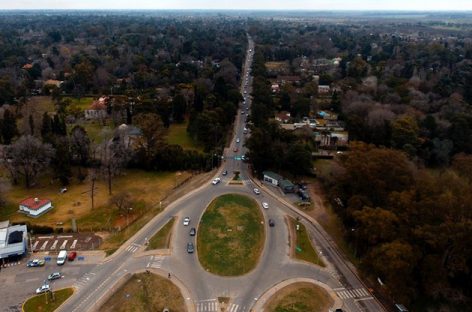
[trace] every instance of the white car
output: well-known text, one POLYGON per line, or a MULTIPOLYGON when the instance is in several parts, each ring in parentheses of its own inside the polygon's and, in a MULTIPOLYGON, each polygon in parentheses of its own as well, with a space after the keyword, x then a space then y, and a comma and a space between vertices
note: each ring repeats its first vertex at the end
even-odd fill
POLYGON ((240 143, 240 139, 238 137, 236 140, 236 143, 240 143))
POLYGON ((215 185, 221 182, 221 179, 220 178, 216 178, 212 180, 212 184, 215 185))
POLYGON ((36 294, 40 294, 45 292, 50 291, 50 286, 47 284, 45 284, 36 289, 36 294))
POLYGON ((186 226, 188 226, 190 223, 190 218, 189 217, 185 217, 183 221, 183 225, 186 226))
POLYGON ((269 204, 266 202, 262 202, 262 205, 264 209, 268 209, 269 208, 269 204))
POLYGON ((256 195, 259 195, 261 193, 259 189, 258 188, 254 188, 253 191, 256 195))

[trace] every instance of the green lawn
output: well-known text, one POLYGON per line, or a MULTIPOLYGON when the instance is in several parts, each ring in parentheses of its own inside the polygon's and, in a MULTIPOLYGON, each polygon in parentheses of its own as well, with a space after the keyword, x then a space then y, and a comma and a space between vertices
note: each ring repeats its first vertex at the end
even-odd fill
POLYGON ((89 108, 94 99, 93 97, 83 97, 79 99, 80 98, 71 97, 67 97, 63 99, 66 100, 70 100, 69 110, 77 110, 84 111, 84 110, 89 108))
POLYGON ((171 233, 172 228, 175 221, 175 217, 173 217, 149 240, 149 243, 146 249, 146 250, 159 249, 169 248, 170 239, 171 233))
POLYGON ((286 286, 275 293, 265 306, 264 311, 273 312, 324 312, 331 308, 334 302, 333 300, 325 290, 320 287, 310 283, 297 283, 286 286))
POLYGON ((236 276, 244 274, 251 270, 256 266, 263 248, 265 236, 265 232, 262 213, 256 201, 246 196, 235 194, 227 194, 214 199, 203 215, 198 231, 197 240, 197 249, 199 259, 203 267, 210 272, 224 276, 236 276))
POLYGON ((187 127, 188 123, 186 122, 181 124, 174 124, 170 125, 168 132, 167 141, 169 144, 173 144, 180 145, 183 149, 201 151, 203 150, 202 147, 197 144, 190 136, 187 132, 187 127))
POLYGON ((307 231, 304 225, 295 221, 293 218, 290 218, 291 225, 296 233, 296 244, 292 247, 295 248, 294 252, 295 258, 313 263, 320 266, 325 267, 325 265, 321 259, 319 258, 317 250, 314 247, 311 242, 307 231), (296 230, 297 223, 299 226, 299 231, 296 230))
POLYGON ((54 301, 51 297, 51 295, 46 293, 32 297, 25 302, 23 306, 23 312, 51 312, 55 310, 74 293, 72 288, 66 288, 54 292, 54 301))

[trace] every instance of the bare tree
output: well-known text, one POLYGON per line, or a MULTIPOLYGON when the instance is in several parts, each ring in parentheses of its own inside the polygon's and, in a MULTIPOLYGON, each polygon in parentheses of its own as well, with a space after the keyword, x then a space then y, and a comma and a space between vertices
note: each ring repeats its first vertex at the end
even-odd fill
POLYGON ((124 213, 128 214, 130 209, 128 209, 132 206, 133 202, 131 198, 131 195, 127 192, 120 192, 120 193, 113 195, 110 199, 110 204, 114 205, 118 210, 120 213, 124 213))
POLYGON ((90 155, 90 140, 84 128, 77 125, 72 130, 70 137, 70 144, 73 160, 80 164, 79 169, 79 179, 82 181, 85 177, 81 171, 81 166, 86 166, 89 161, 90 155))
POLYGON ((5 148, 4 159, 4 164, 10 173, 14 183, 18 183, 18 178, 22 176, 25 180, 25 185, 28 189, 32 185, 35 179, 40 172, 48 166, 54 154, 54 150, 50 144, 43 143, 38 139, 30 135, 26 135, 21 137, 13 144, 5 148))
POLYGON ((134 116, 134 122, 139 129, 141 130, 142 134, 137 140, 138 147, 145 152, 145 157, 148 166, 153 160, 158 148, 161 146, 164 140, 165 129, 162 121, 159 115, 152 113, 144 113, 134 116))

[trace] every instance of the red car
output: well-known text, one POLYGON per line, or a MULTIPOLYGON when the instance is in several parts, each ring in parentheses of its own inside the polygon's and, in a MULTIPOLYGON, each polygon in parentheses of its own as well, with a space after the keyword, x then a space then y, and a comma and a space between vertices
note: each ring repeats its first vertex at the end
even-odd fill
POLYGON ((77 252, 73 251, 69 253, 68 256, 68 260, 70 261, 74 261, 77 255, 77 252))
POLYGON ((233 151, 236 153, 237 151, 238 153, 238 148, 236 146, 233 151))

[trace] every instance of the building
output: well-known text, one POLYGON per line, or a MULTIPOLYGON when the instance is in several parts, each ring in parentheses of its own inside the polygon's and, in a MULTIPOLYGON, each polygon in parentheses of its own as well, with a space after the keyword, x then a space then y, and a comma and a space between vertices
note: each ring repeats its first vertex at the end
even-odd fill
POLYGON ((0 259, 4 259, 10 257, 21 256, 25 254, 27 250, 27 240, 28 242, 27 233, 27 229, 26 225, 14 225, 10 226, 9 221, 0 222, 0 259))
POLYGON ((279 186, 285 194, 286 193, 291 193, 295 192, 295 185, 290 181, 286 179, 279 181, 279 186))
POLYGON ((31 217, 38 217, 53 208, 52 203, 49 199, 29 198, 26 199, 20 202, 19 207, 19 212, 25 213, 27 215, 31 217))
POLYGON ((263 174, 263 180, 277 186, 279 185, 279 182, 283 180, 282 176, 279 175, 271 171, 264 171, 263 174))
POLYGON ((89 109, 84 110, 84 115, 85 119, 97 119, 102 120, 107 117, 107 103, 109 99, 108 97, 101 97, 97 100, 92 102, 92 103, 89 108, 89 109))
POLYGON ((318 94, 321 95, 325 95, 329 94, 331 90, 329 85, 319 85, 318 88, 318 94))

